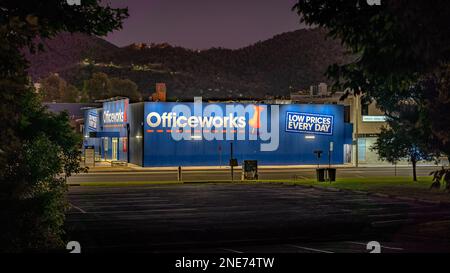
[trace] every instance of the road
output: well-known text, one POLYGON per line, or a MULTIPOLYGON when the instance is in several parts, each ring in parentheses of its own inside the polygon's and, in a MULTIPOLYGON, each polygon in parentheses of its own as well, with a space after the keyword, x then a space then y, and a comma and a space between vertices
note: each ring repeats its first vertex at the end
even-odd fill
POLYGON ((112 252, 121 251, 161 253, 168 252, 196 253, 200 252, 219 253, 274 252, 278 253, 291 252, 311 252, 316 253, 339 252, 366 252, 366 242, 375 240, 381 243, 383 252, 450 251, 448 242, 435 243, 420 242, 416 239, 399 239, 403 227, 422 222, 450 219, 450 209, 441 206, 373 196, 360 193, 344 191, 339 192, 302 186, 274 184, 232 184, 228 183, 210 184, 197 184, 159 185, 128 187, 70 187, 68 198, 71 205, 66 222, 69 239, 79 241, 84 252, 112 252))
MULTIPOLYGON (((165 170, 163 171, 127 171, 117 172, 111 171, 80 174, 70 177, 68 182, 74 184, 82 182, 121 182, 154 181, 177 181, 177 170, 165 170)), ((259 178, 271 180, 284 179, 303 179, 315 177, 315 169, 295 168, 286 168, 284 169, 276 168, 270 169, 259 169, 259 178)), ((337 169, 337 177, 370 177, 395 176, 395 170, 391 167, 372 167, 354 168, 346 167, 337 169)), ((182 170, 183 181, 202 181, 231 180, 230 170, 224 168, 223 170, 182 170)), ((399 167, 397 170, 397 176, 411 176, 412 171, 410 167, 399 167)), ((438 167, 418 167, 418 176, 425 176, 438 167)), ((240 179, 241 175, 241 171, 236 169, 234 179, 240 179)))

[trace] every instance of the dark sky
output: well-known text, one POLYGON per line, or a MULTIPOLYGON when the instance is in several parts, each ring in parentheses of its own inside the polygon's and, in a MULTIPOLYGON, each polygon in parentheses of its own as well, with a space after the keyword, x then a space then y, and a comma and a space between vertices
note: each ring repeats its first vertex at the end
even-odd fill
POLYGON ((134 42, 159 43, 166 42, 170 44, 195 49, 204 49, 212 47, 238 48, 246 46, 261 40, 265 40, 277 34, 298 29, 302 27, 299 23, 298 15, 290 9, 296 1, 292 0, 155 0, 108 0, 113 7, 123 7, 128 6, 130 17, 124 22, 124 28, 109 35, 107 40, 119 46, 127 45, 134 42))

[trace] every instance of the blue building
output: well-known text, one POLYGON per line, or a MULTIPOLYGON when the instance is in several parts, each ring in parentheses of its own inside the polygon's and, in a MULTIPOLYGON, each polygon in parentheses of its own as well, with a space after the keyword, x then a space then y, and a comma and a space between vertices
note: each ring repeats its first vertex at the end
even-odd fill
POLYGON ((352 142, 352 124, 344 122, 344 107, 340 105, 326 104, 296 104, 280 105, 225 103, 204 103, 197 101, 192 103, 158 102, 145 102, 129 104, 128 99, 104 102, 102 108, 85 110, 85 145, 94 146, 101 159, 125 161, 146 167, 167 166, 212 166, 227 165, 231 157, 231 145, 233 145, 233 156, 240 164, 244 160, 257 160, 259 165, 282 165, 321 164, 342 164, 348 162, 350 149, 352 142), (323 152, 320 160, 314 152, 319 150, 323 152))

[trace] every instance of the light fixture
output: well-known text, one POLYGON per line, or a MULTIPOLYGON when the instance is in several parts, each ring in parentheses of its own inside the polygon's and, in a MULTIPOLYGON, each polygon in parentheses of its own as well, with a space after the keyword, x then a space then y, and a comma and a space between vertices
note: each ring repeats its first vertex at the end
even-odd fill
POLYGON ((202 136, 200 135, 191 135, 191 139, 196 140, 201 140, 202 138, 202 136))
POLYGON ((305 139, 307 139, 311 140, 315 139, 315 136, 313 135, 305 135, 305 139))

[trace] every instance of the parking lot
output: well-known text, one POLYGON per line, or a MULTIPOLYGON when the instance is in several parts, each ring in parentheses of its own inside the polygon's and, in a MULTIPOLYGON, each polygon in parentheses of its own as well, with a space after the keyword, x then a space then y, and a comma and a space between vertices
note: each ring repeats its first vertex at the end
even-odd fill
MULTIPOLYGON (((368 241, 377 241, 381 243, 383 252, 412 252, 426 249, 413 240, 398 240, 397 233, 403 226, 425 221, 440 219, 450 219, 450 210, 436 205, 411 202, 351 192, 339 192, 308 187, 261 183, 257 184, 228 183, 210 184, 161 185, 132 187, 71 187, 68 196, 71 208, 67 215, 67 227, 69 239, 79 241, 84 252, 109 252, 120 251, 153 252, 226 252, 230 253, 251 252, 311 252, 315 253, 340 252, 367 252, 366 245, 368 241)), ((429 251, 437 251, 442 246, 428 245, 429 251)))

